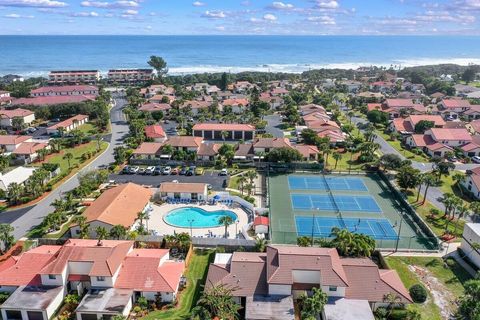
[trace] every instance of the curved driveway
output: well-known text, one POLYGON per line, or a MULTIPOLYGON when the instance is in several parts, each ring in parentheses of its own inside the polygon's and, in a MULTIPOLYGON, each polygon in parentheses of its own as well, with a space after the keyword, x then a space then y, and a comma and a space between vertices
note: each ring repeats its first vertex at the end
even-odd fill
MULTIPOLYGON (((36 204, 29 207, 0 213, 0 223, 9 223, 15 228, 14 235, 17 240, 22 237, 31 229, 42 222, 45 216, 52 212, 55 209, 50 205, 54 200, 60 198, 62 194, 78 186, 77 173, 54 190, 45 198, 36 204)), ((118 94, 113 94, 114 105, 110 112, 111 122, 111 135, 104 136, 103 140, 110 142, 108 148, 92 162, 80 171, 84 171, 104 165, 107 165, 114 161, 113 149, 116 147, 123 144, 124 137, 128 134, 128 127, 122 109, 126 103, 125 96, 118 94)))

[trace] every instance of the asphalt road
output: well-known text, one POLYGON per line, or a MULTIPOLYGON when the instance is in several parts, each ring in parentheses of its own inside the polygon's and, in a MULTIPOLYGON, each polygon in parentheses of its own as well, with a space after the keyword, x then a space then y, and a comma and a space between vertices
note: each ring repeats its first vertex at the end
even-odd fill
POLYGON ((283 130, 280 129, 280 125, 282 124, 282 119, 281 119, 279 114, 271 114, 273 115, 268 115, 264 117, 264 121, 265 119, 267 121, 267 125, 265 129, 267 133, 271 134, 275 137, 279 138, 283 138, 284 136, 283 130))
MULTIPOLYGON (((14 236, 17 240, 22 237, 35 226, 41 223, 46 215, 47 215, 55 209, 50 205, 54 200, 60 198, 62 194, 78 186, 78 182, 77 175, 75 175, 49 194, 47 197, 33 206, 16 210, 0 213, 0 223, 10 223, 14 228, 14 236)), ((110 144, 104 153, 103 153, 81 171, 86 171, 104 165, 106 165, 114 161, 113 151, 115 147, 123 144, 124 136, 128 134, 128 127, 122 109, 126 103, 125 97, 115 93, 114 98, 114 105, 110 112, 112 133, 103 139, 109 140, 110 144)))
POLYGON ((173 175, 157 175, 159 176, 146 175, 132 174, 134 175, 124 174, 112 174, 109 178, 116 181, 118 183, 131 182, 142 185, 146 185, 156 187, 163 182, 170 182, 176 179, 178 182, 185 183, 191 182, 198 183, 206 183, 212 185, 213 190, 220 191, 224 191, 227 184, 227 177, 218 175, 218 172, 212 171, 207 171, 202 175, 195 176, 173 175))

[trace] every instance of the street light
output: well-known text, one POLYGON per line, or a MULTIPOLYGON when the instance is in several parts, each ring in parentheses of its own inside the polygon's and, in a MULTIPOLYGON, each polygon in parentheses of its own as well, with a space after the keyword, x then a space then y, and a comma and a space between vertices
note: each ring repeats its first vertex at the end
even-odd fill
POLYGON ((238 236, 238 226, 239 220, 236 220, 235 223, 236 232, 235 233, 235 238, 239 237, 238 236))
POLYGON ((403 221, 403 211, 400 211, 400 219, 399 230, 397 238, 395 252, 399 251, 398 250, 399 242, 401 234, 401 230, 403 221))
POLYGON ((188 221, 190 225, 190 228, 191 238, 193 238, 193 234, 192 223, 196 220, 192 219, 189 219, 188 221))

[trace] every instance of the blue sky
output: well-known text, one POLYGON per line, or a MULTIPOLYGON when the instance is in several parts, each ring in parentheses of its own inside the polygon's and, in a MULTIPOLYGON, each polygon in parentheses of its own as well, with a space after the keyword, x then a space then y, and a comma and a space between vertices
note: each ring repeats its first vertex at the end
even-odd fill
POLYGON ((229 34, 330 35, 475 35, 480 35, 480 0, 444 0, 434 1, 412 0, 304 0, 278 1, 244 0, 82 0, 0 0, 0 34, 99 34, 103 35, 116 34, 163 35, 229 34))

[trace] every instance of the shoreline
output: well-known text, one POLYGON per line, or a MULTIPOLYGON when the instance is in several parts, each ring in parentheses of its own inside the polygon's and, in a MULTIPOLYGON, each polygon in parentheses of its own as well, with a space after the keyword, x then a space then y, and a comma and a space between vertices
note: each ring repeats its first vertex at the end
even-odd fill
MULTIPOLYGON (((300 74, 308 71, 324 69, 331 70, 335 69, 346 70, 355 70, 362 67, 371 68, 389 68, 393 66, 395 70, 399 70, 410 67, 431 66, 449 64, 453 65, 466 66, 471 64, 480 65, 480 58, 432 58, 430 59, 424 58, 413 60, 398 60, 387 63, 383 62, 356 62, 334 63, 327 63, 323 64, 315 63, 280 64, 276 63, 258 65, 254 66, 232 66, 206 65, 170 67, 168 75, 173 76, 183 76, 197 74, 209 74, 226 72, 235 74, 245 72, 281 73, 294 74, 300 74)), ((0 71, 0 77, 8 75, 18 75, 25 78, 42 77, 47 77, 51 70, 31 71, 0 71)), ((148 68, 148 66, 142 65, 129 66, 119 67, 119 69, 138 68, 148 68)), ((108 69, 100 68, 87 68, 90 69, 99 70, 102 76, 108 74, 108 69)), ((75 68, 67 67, 63 68, 59 67, 55 70, 72 70, 76 69, 83 70, 80 68, 75 68)))

